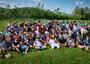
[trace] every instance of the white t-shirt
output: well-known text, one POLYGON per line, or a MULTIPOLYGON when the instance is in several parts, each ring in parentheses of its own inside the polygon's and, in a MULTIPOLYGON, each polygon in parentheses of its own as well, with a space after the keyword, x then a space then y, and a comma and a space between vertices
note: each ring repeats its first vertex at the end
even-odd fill
POLYGON ((38 46, 42 46, 41 42, 37 39, 36 38, 35 45, 38 46))
POLYGON ((49 44, 55 44, 56 43, 54 39, 50 39, 49 42, 49 44))
POLYGON ((35 31, 36 36, 39 37, 40 36, 40 32, 39 31, 35 31))

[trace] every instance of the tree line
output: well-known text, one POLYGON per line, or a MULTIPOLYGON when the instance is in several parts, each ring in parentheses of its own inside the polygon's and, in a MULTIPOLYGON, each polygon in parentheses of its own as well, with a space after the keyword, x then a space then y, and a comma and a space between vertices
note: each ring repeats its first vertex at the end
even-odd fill
POLYGON ((67 14, 63 12, 58 12, 60 11, 55 12, 50 10, 46 10, 35 7, 28 7, 18 8, 16 7, 12 9, 8 8, 0 8, 0 19, 19 19, 17 18, 21 19, 19 18, 23 19, 22 18, 28 19, 26 18, 40 19, 54 19, 61 20, 65 19, 63 20, 67 19, 65 20, 69 19, 68 20, 72 19, 73 20, 74 19, 75 20, 79 19, 77 20, 89 20, 90 18, 90 8, 86 7, 82 8, 84 7, 76 7, 74 11, 73 10, 72 14, 67 14))

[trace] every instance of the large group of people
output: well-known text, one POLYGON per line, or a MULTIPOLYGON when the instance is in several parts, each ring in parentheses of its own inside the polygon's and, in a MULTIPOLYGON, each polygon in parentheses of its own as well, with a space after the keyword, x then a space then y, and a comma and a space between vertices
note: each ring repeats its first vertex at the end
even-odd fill
POLYGON ((63 46, 70 48, 75 47, 79 47, 79 45, 82 47, 88 47, 90 44, 90 40, 87 28, 89 25, 85 22, 78 22, 74 21, 68 22, 68 21, 66 22, 62 21, 50 20, 52 21, 48 21, 48 23, 44 23, 40 21, 35 22, 31 23, 33 22, 27 22, 29 23, 22 22, 19 24, 17 24, 17 22, 12 23, 12 24, 8 22, 5 29, 7 29, 3 32, 0 32, 0 48, 4 48, 6 51, 10 51, 14 50, 18 52, 18 53, 20 52, 24 52, 22 53, 27 54, 29 49, 35 48, 36 49, 44 49, 48 47, 49 45, 51 49, 60 48, 63 46))

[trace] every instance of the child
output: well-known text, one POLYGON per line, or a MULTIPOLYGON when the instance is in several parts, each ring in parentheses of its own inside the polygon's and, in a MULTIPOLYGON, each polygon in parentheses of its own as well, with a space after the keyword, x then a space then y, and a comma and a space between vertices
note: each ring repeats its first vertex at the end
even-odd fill
POLYGON ((0 48, 6 48, 6 44, 4 40, 5 40, 5 39, 4 35, 0 34, 0 48))
POLYGON ((63 43, 65 43, 67 40, 69 36, 67 33, 65 33, 62 35, 63 39, 63 43))
POLYGON ((30 47, 34 47, 33 45, 34 41, 33 43, 34 39, 34 34, 30 32, 29 31, 28 42, 28 43, 30 47))
POLYGON ((20 51, 21 51, 26 54, 27 54, 29 48, 28 44, 26 40, 22 40, 20 43, 20 51))
POLYGON ((17 52, 20 52, 19 47, 20 49, 19 41, 19 37, 17 35, 16 38, 13 40, 12 45, 13 48, 16 49, 17 52))
POLYGON ((66 46, 71 48, 74 47, 74 41, 70 36, 67 40, 66 44, 68 44, 66 46))
POLYGON ((42 49, 46 48, 46 46, 42 44, 38 38, 37 38, 34 43, 35 48, 38 49, 42 49))
POLYGON ((52 49, 54 49, 56 46, 56 48, 60 48, 59 44, 56 42, 54 35, 51 35, 50 38, 49 43, 52 49))
POLYGON ((83 39, 84 46, 87 51, 88 51, 89 45, 90 45, 89 41, 89 37, 86 35, 83 39))
POLYGON ((4 40, 5 40, 4 35, 0 34, 0 57, 5 58, 10 58, 11 56, 12 55, 8 53, 6 46, 6 44, 4 40))
POLYGON ((7 50, 11 50, 12 46, 12 41, 10 36, 6 36, 5 39, 7 50))
POLYGON ((39 38, 40 37, 40 33, 38 27, 35 32, 35 36, 39 38))

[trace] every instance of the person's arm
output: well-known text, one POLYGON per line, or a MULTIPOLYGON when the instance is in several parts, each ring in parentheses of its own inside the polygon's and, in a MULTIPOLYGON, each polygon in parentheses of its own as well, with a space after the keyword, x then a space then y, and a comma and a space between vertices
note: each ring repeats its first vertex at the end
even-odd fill
POLYGON ((41 38, 40 40, 43 45, 45 43, 41 38))
POLYGON ((30 47, 31 47, 29 43, 28 44, 28 40, 25 40, 27 45, 30 47))
POLYGON ((48 43, 49 44, 51 44, 50 40, 48 43))
POLYGON ((33 45, 34 49, 36 47, 36 43, 34 41, 33 45))
POLYGON ((12 48, 13 46, 15 48, 14 44, 12 44, 12 48))
POLYGON ((19 48, 21 46, 19 44, 15 47, 19 48))

